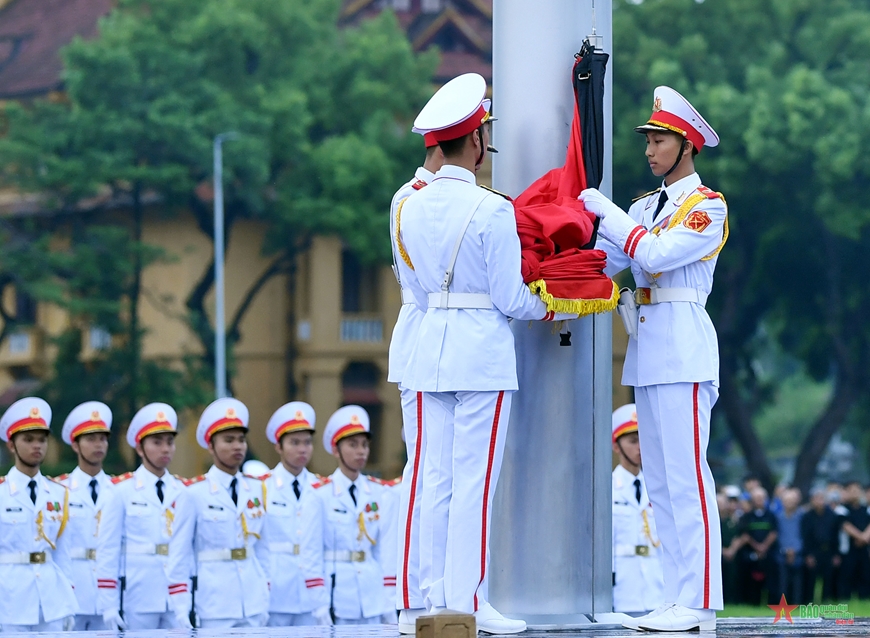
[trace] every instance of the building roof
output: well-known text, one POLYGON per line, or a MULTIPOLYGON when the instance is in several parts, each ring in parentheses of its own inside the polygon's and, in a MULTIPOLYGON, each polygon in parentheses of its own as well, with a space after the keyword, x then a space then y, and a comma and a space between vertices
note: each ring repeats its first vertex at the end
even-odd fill
POLYGON ((62 88, 61 72, 62 66, 59 50, 76 36, 91 37, 97 34, 97 20, 111 9, 113 0, 0 0, 0 99, 20 99, 42 95, 62 88))
POLYGON ((436 82, 444 82, 462 73, 469 72, 478 72, 490 83, 492 78, 492 0, 345 0, 341 15, 341 24, 356 24, 363 20, 373 17, 388 8, 392 9, 416 51, 421 52, 433 46, 441 51, 441 62, 435 74, 436 82))

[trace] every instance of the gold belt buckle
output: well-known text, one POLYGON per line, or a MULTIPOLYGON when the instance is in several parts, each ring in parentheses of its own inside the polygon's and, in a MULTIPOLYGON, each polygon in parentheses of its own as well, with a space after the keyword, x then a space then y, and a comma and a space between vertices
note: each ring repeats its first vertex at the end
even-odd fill
POLYGON ((230 554, 231 560, 246 560, 246 547, 236 548, 230 550, 230 554))
POLYGON ((637 305, 649 305, 651 302, 651 288, 637 288, 635 291, 635 300, 637 305))
POLYGON ((29 555, 29 564, 44 564, 46 561, 46 552, 31 552, 29 555))
POLYGON ((635 554, 639 556, 649 556, 649 546, 645 545, 636 545, 635 548, 635 554))
POLYGON ((294 544, 292 554, 294 555, 298 555, 301 553, 299 544, 294 544))
POLYGON ((85 550, 85 559, 87 560, 94 561, 96 560, 96 556, 97 550, 93 548, 89 548, 85 550))
POLYGON ((365 551, 350 551, 350 557, 352 562, 365 562, 365 551))
POLYGON ((155 547, 155 554, 162 556, 169 556, 169 545, 164 543, 165 544, 157 544, 155 547))

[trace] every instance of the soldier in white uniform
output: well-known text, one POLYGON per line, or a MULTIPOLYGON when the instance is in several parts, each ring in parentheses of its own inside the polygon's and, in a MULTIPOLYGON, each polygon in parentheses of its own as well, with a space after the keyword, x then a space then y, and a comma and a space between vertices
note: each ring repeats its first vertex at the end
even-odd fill
POLYGON ((175 410, 166 403, 150 403, 134 414, 125 438, 141 459, 141 465, 134 471, 112 478, 113 487, 103 508, 99 545, 97 549, 98 609, 109 624, 122 627, 121 616, 130 630, 183 627, 184 622, 176 617, 169 593, 182 585, 172 587, 167 575, 177 511, 177 499, 184 488, 182 482, 167 471, 174 455, 177 418, 175 410))
POLYGON ((332 623, 329 613, 329 593, 326 587, 323 562, 323 520, 322 503, 311 486, 321 479, 306 469, 313 452, 313 436, 315 429, 315 411, 309 404, 302 402, 290 402, 277 410, 270 419, 266 428, 267 439, 274 444, 281 460, 265 479, 268 498, 265 524, 269 545, 271 584, 271 597, 268 626, 294 626, 332 623))
MULTIPOLYGON (((199 445, 209 451, 214 463, 206 474, 191 481, 178 503, 177 529, 172 543, 179 551, 171 556, 169 568, 170 580, 174 583, 187 583, 189 576, 197 575, 195 610, 201 628, 263 627, 267 624, 269 606, 268 541, 264 524, 267 498, 266 485, 261 479, 240 473, 247 450, 248 408, 233 397, 213 401, 204 411, 197 427, 196 437, 199 445), (193 557, 195 564, 192 572, 188 557, 193 557)), ((190 593, 180 590, 172 596, 179 618, 190 608, 190 593)))
POLYGON ((661 548, 641 466, 641 454, 638 437, 638 425, 635 404, 628 404, 617 409, 612 415, 612 443, 614 452, 619 458, 619 463, 613 471, 612 480, 613 602, 613 612, 650 612, 664 603, 661 548))
POLYGON ((422 413, 418 411, 418 393, 405 387, 402 383, 405 369, 410 359, 424 313, 416 305, 411 291, 402 286, 403 271, 408 267, 400 256, 400 249, 395 240, 399 208, 410 195, 426 186, 443 164, 443 154, 434 135, 425 135, 426 155, 423 166, 417 168, 413 179, 403 185, 392 198, 390 224, 394 271, 402 293, 402 306, 390 341, 388 382, 397 383, 400 389, 403 420, 403 438, 406 444, 407 458, 402 480, 397 489, 399 499, 398 516, 400 528, 398 533, 397 606, 399 610, 399 631, 408 635, 415 633, 416 618, 426 612, 419 580, 419 547, 422 455, 423 437, 418 437, 418 430, 422 420, 422 413))
POLYGON ((332 452, 338 462, 338 468, 331 476, 315 484, 315 492, 322 502, 324 517, 324 567, 330 578, 332 609, 336 624, 396 624, 395 598, 396 538, 397 526, 388 523, 396 520, 390 509, 393 501, 381 481, 362 474, 369 455, 370 422, 367 412, 359 406, 349 405, 341 408, 330 417, 323 434, 324 448, 332 452))
POLYGON ((58 481, 68 488, 70 495, 69 519, 65 532, 71 560, 72 578, 78 603, 75 631, 110 629, 126 626, 120 616, 114 617, 118 610, 111 610, 108 618, 104 619, 98 608, 98 585, 96 560, 102 527, 103 508, 109 498, 108 493, 112 486, 111 479, 103 470, 103 462, 108 450, 110 429, 112 424, 112 413, 108 406, 99 401, 90 401, 81 404, 72 410, 63 424, 62 439, 77 453, 78 465, 70 474, 58 477, 58 481))
POLYGON ((43 399, 29 397, 14 402, 0 420, 0 436, 16 461, 6 476, 0 479, 0 631, 8 633, 37 632, 56 632, 73 628, 77 604, 70 576, 70 564, 67 539, 64 533, 69 517, 69 492, 64 486, 43 476, 39 469, 47 451, 51 409, 43 399))
POLYGON ((722 196, 703 186, 694 168, 694 155, 704 146, 718 145, 717 135, 683 96, 666 86, 655 89, 653 112, 648 122, 636 130, 647 135, 647 158, 654 174, 663 178, 662 188, 637 200, 627 214, 593 188, 580 194, 588 210, 601 217, 599 246, 608 253, 608 276, 630 267, 637 286, 635 306, 625 294, 620 309, 630 334, 622 384, 634 386, 646 477, 663 547, 665 605, 637 621, 625 623, 627 627, 660 630, 715 629, 715 610, 722 609, 721 540, 714 480, 706 459, 711 410, 717 398, 719 366, 717 336, 704 306, 711 290, 717 257, 728 236, 727 209, 722 196))
POLYGON ((489 140, 489 101, 485 99, 486 83, 478 74, 465 74, 449 82, 436 93, 415 120, 415 132, 434 134, 444 154, 444 164, 429 185, 407 199, 400 214, 396 242, 407 268, 402 270, 403 284, 410 289, 419 308, 425 313, 402 385, 420 394, 425 445, 420 522, 420 584, 427 607, 446 608, 475 614, 478 629, 490 633, 517 633, 525 629, 525 622, 506 619, 487 602, 488 563, 491 508, 501 466, 512 396, 518 387, 513 337, 507 319, 536 320, 555 318, 522 281, 520 246, 513 207, 508 199, 476 185, 475 173, 485 158, 489 140))

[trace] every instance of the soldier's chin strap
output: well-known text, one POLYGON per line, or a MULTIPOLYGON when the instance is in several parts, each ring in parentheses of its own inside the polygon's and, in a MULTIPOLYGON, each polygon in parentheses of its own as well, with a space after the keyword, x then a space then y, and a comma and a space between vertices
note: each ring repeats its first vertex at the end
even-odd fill
POLYGON ((616 443, 619 448, 620 452, 622 456, 628 463, 634 467, 639 468, 642 466, 639 462, 637 463, 625 452, 619 440, 617 440, 616 443))
POLYGON ((661 178, 665 178, 671 174, 678 167, 682 160, 688 141, 685 137, 682 140, 680 149, 677 156, 676 160, 672 166, 661 178))

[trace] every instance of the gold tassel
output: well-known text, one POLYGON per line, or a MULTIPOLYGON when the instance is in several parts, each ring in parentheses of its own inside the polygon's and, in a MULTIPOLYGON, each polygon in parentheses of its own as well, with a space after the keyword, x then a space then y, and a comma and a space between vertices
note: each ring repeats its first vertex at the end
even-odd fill
POLYGON ((244 512, 240 514, 241 519, 241 523, 243 534, 245 541, 247 541, 248 536, 253 536, 259 540, 261 535, 253 532, 249 532, 244 512))
POLYGON ((358 519, 359 533, 357 540, 360 541, 365 536, 373 546, 376 545, 376 541, 372 539, 368 533, 365 524, 364 515, 361 511, 358 519))
POLYGON ((653 539, 651 534, 651 530, 646 509, 642 510, 643 526, 644 535, 648 538, 651 543, 653 547, 657 548, 661 545, 661 541, 653 539))
POLYGON ((102 510, 100 510, 96 513, 95 517, 96 521, 96 526, 94 535, 93 535, 95 538, 99 536, 99 530, 101 522, 101 518, 102 510))
POLYGON ((166 530, 167 536, 172 537, 172 525, 174 521, 174 515, 168 507, 165 511, 166 530))
POLYGON ((44 517, 43 512, 41 509, 38 514, 36 519, 37 531, 37 536, 36 541, 41 539, 46 541, 52 550, 56 550, 56 546, 54 542, 46 535, 44 527, 44 517))
POLYGON ((408 198, 407 197, 400 201, 397 207, 396 218, 396 225, 395 240, 400 255, 408 267, 413 271, 414 267, 408 254, 405 249, 400 237, 401 212, 404 205, 408 198))
POLYGON ((547 310, 558 313, 574 314, 579 317, 612 311, 617 307, 619 291, 617 286, 614 282, 610 299, 566 299, 556 298, 547 291, 546 283, 542 278, 528 284, 530 291, 538 296, 547 306, 547 310))

